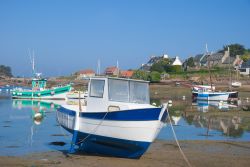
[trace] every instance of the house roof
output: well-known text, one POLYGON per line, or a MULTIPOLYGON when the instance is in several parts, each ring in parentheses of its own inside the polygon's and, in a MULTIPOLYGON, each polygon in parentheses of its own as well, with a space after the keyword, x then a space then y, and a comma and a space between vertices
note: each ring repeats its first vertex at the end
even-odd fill
POLYGON ((118 70, 118 68, 114 66, 112 67, 108 67, 106 68, 105 73, 112 73, 116 71, 114 70, 118 70))
POLYGON ((223 53, 213 53, 215 54, 211 54, 208 59, 211 61, 217 61, 221 60, 224 55, 223 53))
POLYGON ((200 62, 203 64, 205 64, 208 60, 211 61, 218 61, 222 60, 222 59, 224 55, 223 53, 214 53, 212 54, 206 54, 202 59, 200 62))
POLYGON ((241 68, 250 68, 250 60, 246 61, 248 62, 243 62, 241 66, 241 68))
POLYGON ((177 55, 172 65, 182 65, 182 63, 179 58, 177 55))
POLYGON ((90 69, 85 69, 87 70, 82 70, 77 73, 79 74, 95 74, 95 72, 94 71, 90 69))
POLYGON ((134 72, 132 71, 126 70, 128 71, 121 71, 121 76, 123 77, 127 77, 128 78, 132 77, 132 76, 134 72))
POLYGON ((153 64, 161 60, 162 59, 164 58, 162 56, 158 57, 156 56, 152 56, 148 62, 147 64, 151 66, 153 64))
POLYGON ((195 56, 194 59, 195 62, 200 62, 200 61, 203 56, 203 54, 199 54, 195 56))

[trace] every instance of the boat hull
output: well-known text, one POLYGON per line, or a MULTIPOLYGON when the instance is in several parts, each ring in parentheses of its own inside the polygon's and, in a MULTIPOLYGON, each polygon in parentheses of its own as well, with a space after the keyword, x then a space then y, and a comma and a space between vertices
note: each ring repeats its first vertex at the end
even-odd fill
MULTIPOLYGON (((234 91, 230 92, 226 92, 229 94, 228 99, 229 100, 234 100, 238 99, 238 95, 239 96, 237 91, 234 91)), ((198 95, 198 91, 192 91, 192 99, 195 100, 199 100, 197 99, 198 95)))
POLYGON ((12 98, 15 99, 30 99, 47 100, 64 100, 66 97, 67 91, 68 93, 71 89, 71 87, 69 84, 68 86, 60 87, 52 89, 48 89, 40 91, 30 91, 16 90, 12 91, 12 98))
POLYGON ((198 100, 214 101, 227 101, 229 96, 229 94, 228 93, 212 92, 201 92, 203 93, 198 92, 197 99, 198 100))
POLYGON ((167 112, 161 113, 161 108, 147 109, 143 109, 127 111, 110 112, 110 113, 105 112, 95 113, 77 113, 71 110, 68 110, 62 107, 57 110, 57 119, 60 125, 71 133, 73 134, 73 138, 74 142, 78 147, 77 151, 82 151, 88 153, 101 154, 111 156, 129 158, 139 158, 145 153, 149 146, 154 140, 157 136, 161 129, 163 125, 163 120, 165 120, 167 116, 167 112), (149 112, 152 111, 157 114, 153 114, 149 112), (132 111, 135 114, 131 114, 132 111), (76 117, 77 114, 80 117, 76 117), (76 129, 76 124, 80 125, 78 125, 76 129))

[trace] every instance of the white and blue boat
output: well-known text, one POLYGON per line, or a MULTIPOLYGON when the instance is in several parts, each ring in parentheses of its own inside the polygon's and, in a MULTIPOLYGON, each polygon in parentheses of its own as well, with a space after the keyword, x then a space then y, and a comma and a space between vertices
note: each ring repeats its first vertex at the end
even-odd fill
POLYGON ((197 94, 197 100, 215 101, 227 101, 229 97, 229 94, 231 93, 227 92, 216 92, 209 90, 205 88, 201 89, 200 89, 197 94))
POLYGON ((167 104, 165 104, 161 107, 156 107, 149 104, 149 83, 145 81, 127 79, 99 77, 100 78, 91 78, 89 84, 87 102, 85 106, 62 105, 57 111, 57 119, 60 125, 68 131, 73 134, 70 152, 81 151, 86 153, 97 154, 119 157, 130 158, 140 158, 146 151, 150 145, 155 139, 160 131, 167 117, 167 104))

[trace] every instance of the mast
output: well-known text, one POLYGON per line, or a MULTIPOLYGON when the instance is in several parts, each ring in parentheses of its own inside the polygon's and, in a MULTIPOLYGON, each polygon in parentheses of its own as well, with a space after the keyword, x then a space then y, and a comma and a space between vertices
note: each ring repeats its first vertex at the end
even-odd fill
POLYGON ((231 67, 231 63, 230 50, 228 46, 228 48, 229 62, 229 79, 230 77, 229 85, 229 89, 231 92, 232 88, 232 74, 231 67))
POLYGON ((212 84, 212 80, 210 68, 210 57, 212 53, 209 55, 208 56, 208 67, 210 79, 211 90, 213 91, 212 84))
POLYGON ((206 43, 206 55, 208 55, 208 59, 207 57, 208 63, 208 68, 210 79, 211 90, 213 91, 212 82, 212 80, 210 68, 210 58, 212 54, 212 51, 210 55, 208 52, 208 48, 206 43))

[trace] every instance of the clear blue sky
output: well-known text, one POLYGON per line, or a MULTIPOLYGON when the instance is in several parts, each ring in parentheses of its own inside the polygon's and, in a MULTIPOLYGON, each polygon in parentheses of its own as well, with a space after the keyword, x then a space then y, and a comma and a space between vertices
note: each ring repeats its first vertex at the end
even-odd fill
POLYGON ((119 65, 122 69, 130 69, 138 68, 142 63, 146 63, 149 57, 153 55, 159 56, 165 53, 172 57, 179 55, 182 60, 192 55, 204 52, 206 42, 210 51, 217 51, 227 44, 238 43, 250 48, 250 0, 32 0, 0 0, 0 63, 11 67, 14 75, 25 76, 31 75, 31 67, 29 57, 27 53, 27 48, 33 48, 35 51, 37 70, 47 76, 67 75, 81 69, 91 68, 96 71, 97 65, 97 60, 100 59, 102 70, 108 66, 116 65, 118 59, 119 65))

